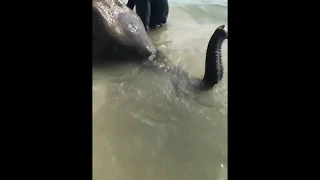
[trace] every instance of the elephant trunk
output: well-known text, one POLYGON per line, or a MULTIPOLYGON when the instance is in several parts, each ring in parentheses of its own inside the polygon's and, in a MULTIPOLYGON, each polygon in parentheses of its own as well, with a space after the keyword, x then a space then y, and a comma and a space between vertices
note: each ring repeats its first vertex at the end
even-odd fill
POLYGON ((220 25, 215 31, 211 37, 209 42, 208 44, 206 56, 205 67, 205 74, 201 84, 201 89, 206 90, 213 88, 214 85, 220 82, 223 77, 224 70, 222 60, 221 50, 223 41, 228 38, 227 32, 224 29, 225 25, 220 25))

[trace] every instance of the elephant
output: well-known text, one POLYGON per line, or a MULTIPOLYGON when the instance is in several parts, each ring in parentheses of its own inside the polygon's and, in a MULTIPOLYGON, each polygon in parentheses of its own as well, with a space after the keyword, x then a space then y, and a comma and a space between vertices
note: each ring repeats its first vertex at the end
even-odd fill
POLYGON ((111 53, 111 54, 115 52, 114 48, 123 55, 137 58, 138 59, 143 59, 146 65, 160 69, 173 74, 179 73, 178 76, 171 76, 174 77, 184 77, 180 79, 175 78, 171 79, 174 84, 181 83, 182 79, 187 81, 183 83, 192 88, 201 91, 210 89, 220 82, 223 76, 223 67, 221 53, 222 44, 226 38, 228 40, 228 34, 225 30, 225 25, 219 26, 214 32, 211 37, 207 47, 205 63, 205 73, 203 79, 193 78, 189 78, 188 73, 182 70, 181 68, 172 66, 163 53, 157 50, 149 38, 147 33, 140 18, 120 0, 93 0, 92 10, 93 16, 93 30, 93 52, 98 52, 98 55, 111 53))

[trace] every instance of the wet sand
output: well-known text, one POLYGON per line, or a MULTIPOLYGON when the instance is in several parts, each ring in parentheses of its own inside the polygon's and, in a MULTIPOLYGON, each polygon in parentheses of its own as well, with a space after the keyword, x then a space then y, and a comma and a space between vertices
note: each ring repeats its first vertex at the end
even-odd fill
MULTIPOLYGON (((228 92, 227 85, 227 39, 222 49, 225 72, 222 82, 209 92, 201 94, 197 99, 190 95, 176 92, 167 76, 134 64, 119 65, 118 67, 93 69, 93 180, 227 180, 227 174, 227 96, 228 92)), ((208 4, 195 4, 172 1, 170 5, 170 12, 168 22, 165 26, 150 33, 150 37, 156 46, 165 53, 169 60, 182 67, 192 75, 201 78, 204 73, 206 47, 210 37, 216 28, 222 24, 227 25, 227 7, 208 4)))

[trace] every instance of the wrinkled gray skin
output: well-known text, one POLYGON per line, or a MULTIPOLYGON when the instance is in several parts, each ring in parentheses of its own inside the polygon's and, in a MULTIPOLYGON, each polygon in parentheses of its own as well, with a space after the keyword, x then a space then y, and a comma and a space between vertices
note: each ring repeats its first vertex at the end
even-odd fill
POLYGON ((144 26, 138 15, 130 9, 120 0, 93 0, 92 7, 92 38, 93 58, 98 57, 106 57, 116 54, 124 55, 132 57, 147 58, 156 53, 156 49, 146 33, 144 26))

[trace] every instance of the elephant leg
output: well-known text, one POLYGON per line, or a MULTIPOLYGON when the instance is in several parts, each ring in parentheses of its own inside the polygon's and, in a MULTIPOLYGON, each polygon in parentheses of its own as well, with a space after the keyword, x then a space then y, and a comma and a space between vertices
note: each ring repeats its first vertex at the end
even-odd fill
POLYGON ((163 24, 165 24, 167 20, 169 12, 169 9, 168 0, 160 0, 161 2, 160 8, 162 9, 161 12, 161 18, 160 22, 163 24))
POLYGON ((150 27, 155 28, 156 28, 160 27, 160 18, 159 13, 161 12, 160 5, 160 0, 153 0, 155 1, 151 2, 151 10, 150 23, 150 27))
POLYGON ((143 23, 145 27, 147 34, 149 31, 149 27, 151 12, 151 4, 149 0, 136 0, 136 12, 138 16, 139 16, 143 23))
POLYGON ((127 8, 128 6, 132 11, 135 5, 135 0, 129 0, 127 4, 127 8))
POLYGON ((150 23, 150 27, 157 28, 161 26, 161 24, 165 24, 167 20, 169 9, 168 0, 153 0, 153 2, 151 4, 151 12, 150 23))

